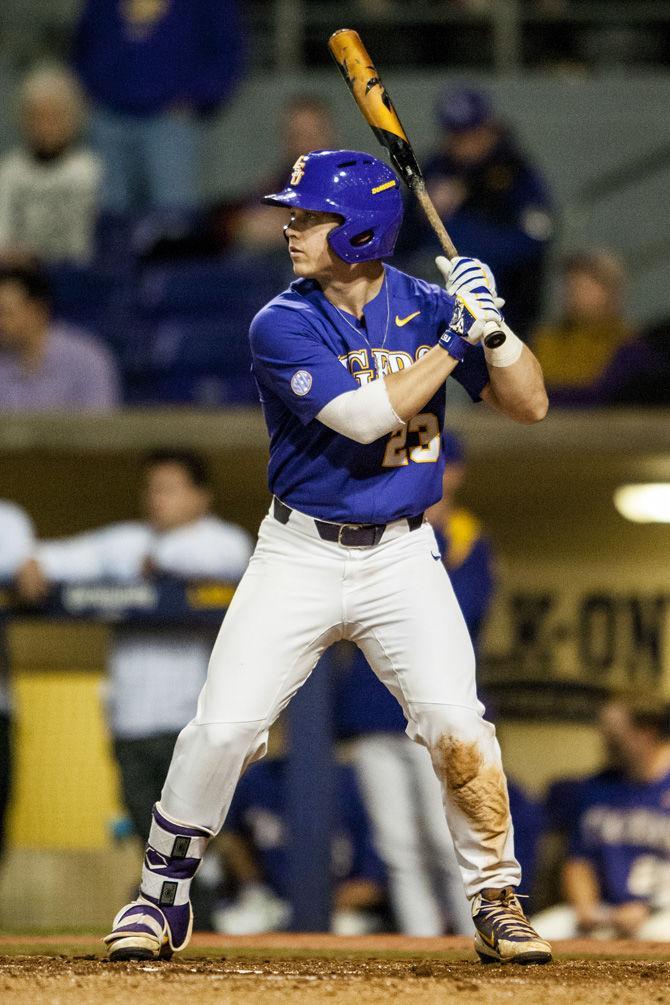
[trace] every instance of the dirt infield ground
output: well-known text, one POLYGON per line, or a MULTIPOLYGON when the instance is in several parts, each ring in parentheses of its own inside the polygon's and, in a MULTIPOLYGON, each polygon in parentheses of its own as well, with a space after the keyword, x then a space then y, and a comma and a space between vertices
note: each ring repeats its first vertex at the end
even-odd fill
POLYGON ((0 1003, 6 1005, 164 1005, 177 1001, 201 1005, 268 1005, 289 1002, 293 1005, 315 1005, 319 1003, 370 1005, 392 1001, 420 1005, 505 1005, 645 1005, 649 1003, 670 1003, 670 944, 572 942, 557 945, 556 962, 546 967, 481 966, 466 939, 425 940, 386 936, 357 939, 283 934, 250 939, 197 935, 186 953, 169 963, 111 964, 102 957, 100 941, 93 937, 0 937, 0 1003))

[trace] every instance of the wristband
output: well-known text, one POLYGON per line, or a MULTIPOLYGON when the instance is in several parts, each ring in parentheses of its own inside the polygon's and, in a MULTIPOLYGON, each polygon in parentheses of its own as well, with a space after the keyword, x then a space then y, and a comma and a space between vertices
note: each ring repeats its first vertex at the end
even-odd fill
MULTIPOLYGON (((485 341, 483 341, 485 359, 488 364, 497 367, 506 367, 511 365, 519 359, 522 353, 524 344, 509 327, 504 321, 503 323, 490 327, 504 331, 506 337, 504 342, 496 348, 490 349, 486 347, 485 341)), ((487 334, 485 330, 484 335, 484 340, 487 334)))
POLYGON ((462 361, 470 345, 467 341, 449 329, 446 329, 439 339, 437 344, 449 354, 453 358, 460 362, 462 361))

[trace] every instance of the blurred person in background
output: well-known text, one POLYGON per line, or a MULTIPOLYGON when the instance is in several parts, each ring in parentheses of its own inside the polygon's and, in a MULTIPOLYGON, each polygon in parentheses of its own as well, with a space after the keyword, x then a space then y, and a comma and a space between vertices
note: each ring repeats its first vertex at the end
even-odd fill
MULTIPOLYGON (((145 459, 142 495, 143 521, 119 523, 68 538, 39 542, 33 557, 20 568, 16 582, 23 598, 34 603, 45 597, 51 583, 111 581, 126 584, 159 574, 191 579, 213 579, 236 582, 242 577, 253 547, 246 531, 213 515, 209 478, 203 459, 189 452, 164 450, 152 453, 145 459)), ((115 628, 108 656, 107 710, 119 768, 124 802, 138 835, 145 840, 153 802, 157 800, 179 731, 195 713, 198 695, 205 680, 212 636, 207 629, 168 625, 154 629, 128 625, 115 628)))
MULTIPOLYGON (((224 934, 243 935, 288 928, 291 920, 288 822, 286 816, 286 759, 278 756, 250 766, 240 780, 222 832, 227 874, 238 884, 237 898, 231 903, 222 905, 214 914, 214 926, 224 934)), ((336 768, 336 784, 331 843, 331 876, 333 888, 332 932, 343 935, 359 935, 381 930, 384 926, 385 870, 372 845, 369 822, 352 767, 340 763, 336 768)))
POLYGON ((52 291, 47 277, 37 265, 0 266, 0 411, 103 410, 114 408, 119 402, 120 395, 118 376, 113 358, 105 346, 86 332, 54 320, 52 313, 52 291))
MULTIPOLYGON (((33 526, 29 517, 20 507, 6 500, 0 500, 0 586, 13 586, 17 572, 34 553, 35 543, 33 526)), ((12 703, 10 689, 10 676, 9 657, 3 619, 0 613, 0 859, 4 851, 6 838, 5 829, 7 809, 11 792, 13 755, 12 750, 12 703)))
POLYGON ((639 697, 631 699, 614 698, 603 705, 597 721, 607 756, 606 769, 571 786, 569 793, 560 790, 572 809, 568 839, 568 854, 562 870, 562 883, 565 901, 534 916, 533 923, 544 938, 571 938, 582 935, 603 938, 627 938, 670 941, 670 717, 662 703, 639 697))
POLYGON ((615 352, 631 338, 632 330, 625 318, 624 309, 626 278, 624 264, 614 253, 604 250, 575 253, 565 258, 561 266, 561 315, 555 323, 539 327, 533 339, 533 346, 541 365, 552 404, 579 404, 582 397, 594 398, 592 389, 603 375, 615 352))
POLYGON ((92 259, 100 177, 99 158, 81 141, 86 110, 80 85, 68 70, 58 67, 45 67, 31 72, 22 83, 19 95, 19 120, 22 142, 0 159, 0 257, 18 253, 35 255, 44 261, 71 261, 85 263, 92 259))
MULTIPOLYGON (((375 846, 388 871, 390 900, 398 928, 405 935, 431 937, 450 932, 461 934, 473 933, 471 913, 445 818, 441 790, 429 753, 406 736, 407 719, 398 701, 373 673, 359 648, 353 648, 353 657, 336 678, 335 704, 337 729, 341 738, 351 741, 351 753, 368 814, 372 822, 375 846)), ((492 548, 478 519, 471 512, 455 504, 455 495, 465 475, 465 458, 461 442, 447 431, 441 435, 446 460, 441 501, 426 511, 437 541, 435 559, 444 563, 475 647, 494 589, 492 548)))
POLYGON ((614 406, 632 406, 653 407, 670 405, 670 316, 645 325, 636 335, 621 343, 596 379, 583 386, 553 387, 551 398, 554 405, 575 407, 614 406))
MULTIPOLYGON (((499 294, 507 300, 505 315, 510 325, 524 338, 531 333, 542 311, 546 258, 554 228, 550 198, 545 180, 521 150, 511 130, 497 118, 490 100, 484 93, 467 87, 443 91, 437 101, 436 112, 441 134, 439 146, 424 159, 424 172, 428 191, 460 254, 475 254, 494 271, 499 294)), ((433 255, 435 237, 424 216, 411 199, 408 207, 413 223, 404 230, 409 239, 400 251, 406 255, 433 255)))
POLYGON ((554 393, 555 403, 560 405, 564 402, 573 405, 645 406, 649 407, 670 405, 670 316, 644 326, 636 336, 621 345, 596 381, 583 388, 554 393))
POLYGON ((53 320, 51 288, 47 277, 38 265, 0 265, 0 412, 56 411, 102 410, 116 407, 120 399, 119 378, 115 362, 105 347, 88 333, 53 320))
POLYGON ((277 224, 278 208, 262 204, 261 197, 264 192, 281 190, 292 171, 293 164, 305 150, 330 149, 337 147, 334 117, 330 107, 318 94, 300 93, 289 97, 280 112, 279 133, 281 140, 280 165, 276 171, 234 205, 224 205, 213 209, 211 216, 213 229, 224 246, 260 253, 278 250, 285 251, 286 244, 282 230, 277 224))
POLYGON ((92 138, 105 164, 101 203, 105 212, 114 216, 155 214, 176 222, 200 206, 200 152, 203 139, 203 124, 230 99, 242 75, 244 42, 237 0, 118 0, 85 0, 75 35, 72 61, 92 103, 92 138))

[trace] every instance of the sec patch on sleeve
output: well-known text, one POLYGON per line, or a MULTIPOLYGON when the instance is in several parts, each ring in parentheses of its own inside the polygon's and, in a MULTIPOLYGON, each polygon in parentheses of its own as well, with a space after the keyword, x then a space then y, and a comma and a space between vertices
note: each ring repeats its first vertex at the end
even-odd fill
POLYGON ((291 378, 290 384, 291 388, 296 395, 300 397, 305 396, 311 388, 312 384, 312 376, 309 371, 301 369, 295 372, 291 378))

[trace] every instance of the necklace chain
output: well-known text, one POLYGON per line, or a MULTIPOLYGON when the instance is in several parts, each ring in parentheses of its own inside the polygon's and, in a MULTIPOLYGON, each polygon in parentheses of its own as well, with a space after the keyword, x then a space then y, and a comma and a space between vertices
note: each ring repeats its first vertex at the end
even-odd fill
MULTIPOLYGON (((388 285, 386 272, 384 275, 384 285, 386 297, 386 324, 383 339, 380 348, 384 349, 386 342, 388 333, 390 316, 390 307, 388 285)), ((367 343, 371 351, 373 349, 365 331, 365 330, 353 324, 339 308, 333 303, 332 305, 340 316, 358 335, 363 337, 367 343)))

